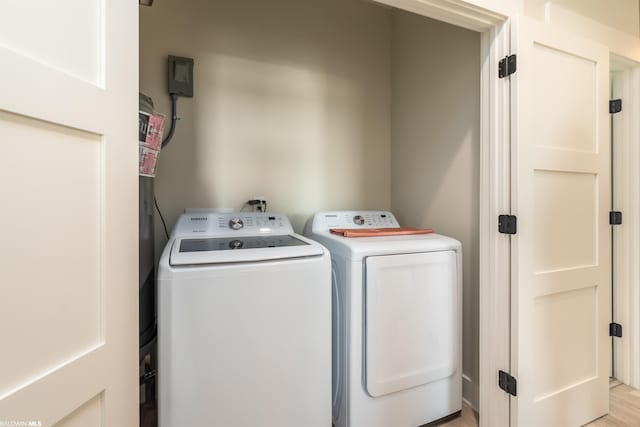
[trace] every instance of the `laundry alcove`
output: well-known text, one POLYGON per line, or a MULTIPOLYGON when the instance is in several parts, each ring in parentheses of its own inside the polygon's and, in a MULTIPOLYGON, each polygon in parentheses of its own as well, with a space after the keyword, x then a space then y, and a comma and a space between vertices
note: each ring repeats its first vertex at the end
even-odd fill
MULTIPOLYGON (((356 0, 201 1, 188 3, 166 0, 140 10, 140 89, 154 99, 157 111, 170 111, 165 85, 165 64, 168 53, 195 58, 195 98, 180 100, 178 128, 173 143, 162 152, 156 184, 157 197, 170 227, 184 207, 240 207, 244 201, 258 194, 268 199, 270 209, 288 213, 298 231, 313 212, 334 209, 387 209, 394 212, 403 225, 431 228, 462 241, 464 258, 464 398, 478 409, 479 309, 480 79, 480 33, 375 3, 356 0)), ((162 231, 156 227, 157 249, 165 243, 162 231)))

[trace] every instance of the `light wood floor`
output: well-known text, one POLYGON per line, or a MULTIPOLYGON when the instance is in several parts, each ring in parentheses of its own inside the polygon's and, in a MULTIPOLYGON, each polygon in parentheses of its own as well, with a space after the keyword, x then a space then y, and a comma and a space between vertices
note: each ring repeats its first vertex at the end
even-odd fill
POLYGON ((479 425, 478 416, 469 406, 463 403, 462 411, 460 417, 439 425, 439 427, 476 427, 479 425))
POLYGON ((640 426, 640 391, 623 384, 613 387, 610 391, 610 410, 609 414, 587 425, 589 427, 604 427, 613 426, 617 427, 624 426, 640 426))
MULTIPOLYGON (((607 415, 589 424, 584 427, 635 427, 640 426, 640 391, 623 384, 613 387, 610 391, 610 413, 607 415)), ((465 404, 460 417, 443 424, 439 427, 478 427, 478 417, 471 408, 465 404)))

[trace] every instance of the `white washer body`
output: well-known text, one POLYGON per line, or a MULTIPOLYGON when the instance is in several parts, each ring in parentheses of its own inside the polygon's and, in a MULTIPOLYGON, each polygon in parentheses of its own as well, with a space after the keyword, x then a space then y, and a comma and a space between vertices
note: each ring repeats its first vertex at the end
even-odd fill
POLYGON ((346 238, 330 233, 330 228, 398 228, 399 224, 390 212, 367 211, 363 212, 321 212, 306 224, 305 234, 331 250, 333 273, 333 420, 336 427, 417 427, 454 414, 462 409, 462 320, 461 316, 462 286, 462 263, 461 244, 456 240, 436 234, 402 236, 346 238))
POLYGON ((164 251, 159 264, 158 291, 158 345, 159 427, 201 426, 224 427, 327 427, 331 425, 331 270, 329 252, 316 242, 295 234, 286 216, 269 213, 240 213, 232 214, 191 211, 180 218, 164 251))

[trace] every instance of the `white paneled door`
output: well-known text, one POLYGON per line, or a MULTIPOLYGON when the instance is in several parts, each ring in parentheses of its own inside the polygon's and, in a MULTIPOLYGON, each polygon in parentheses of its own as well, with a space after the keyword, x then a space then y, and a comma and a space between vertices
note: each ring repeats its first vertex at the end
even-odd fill
POLYGON ((512 371, 518 382, 517 397, 512 398, 512 425, 520 427, 573 427, 582 425, 608 412, 608 382, 611 342, 607 332, 610 319, 611 242, 608 216, 610 201, 610 120, 608 112, 609 76, 609 52, 605 47, 573 37, 546 25, 520 20, 513 29, 519 70, 512 76, 513 138, 512 146, 513 212, 518 216, 518 232, 512 239, 512 371))
POLYGON ((137 334, 137 160, 138 4, 131 0, 0 0, 0 303, 0 425, 24 426, 96 426, 125 427, 137 425, 137 418, 137 334))

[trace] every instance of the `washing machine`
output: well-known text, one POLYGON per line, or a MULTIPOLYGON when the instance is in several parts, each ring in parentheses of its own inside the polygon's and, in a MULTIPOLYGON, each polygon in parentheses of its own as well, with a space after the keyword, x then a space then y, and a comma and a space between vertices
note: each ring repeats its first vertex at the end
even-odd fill
POLYGON ((295 233, 286 215, 270 213, 220 213, 192 210, 180 216, 159 262, 158 290, 158 414, 160 427, 203 426, 222 427, 327 427, 331 425, 331 271, 329 252, 320 244, 295 233))
POLYGON ((323 244, 331 251, 333 294, 333 353, 332 357, 333 397, 333 422, 336 427, 415 427, 457 416, 462 409, 461 307, 462 263, 461 244, 454 239, 436 234, 377 236, 377 229, 399 229, 400 225, 392 213, 383 211, 340 211, 317 213, 306 225, 304 234, 323 244), (367 229, 374 237, 345 237, 332 233, 332 229, 367 229))

